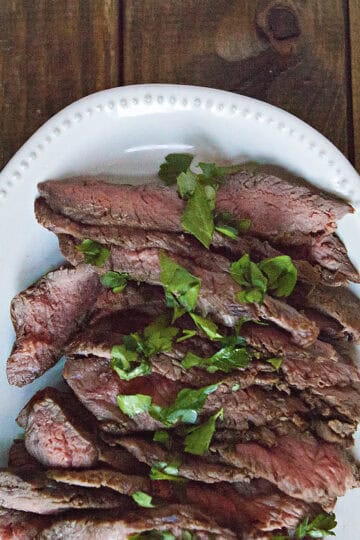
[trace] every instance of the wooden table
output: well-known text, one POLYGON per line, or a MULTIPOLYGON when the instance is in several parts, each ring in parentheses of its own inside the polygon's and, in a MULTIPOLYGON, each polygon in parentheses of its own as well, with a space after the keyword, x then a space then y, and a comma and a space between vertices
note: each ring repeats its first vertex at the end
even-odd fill
POLYGON ((0 100, 1 106, 0 169, 35 130, 52 115, 76 99, 101 89, 127 84, 153 82, 195 84, 225 89, 261 99, 290 111, 312 125, 334 142, 360 169, 360 0, 0 0, 0 100))

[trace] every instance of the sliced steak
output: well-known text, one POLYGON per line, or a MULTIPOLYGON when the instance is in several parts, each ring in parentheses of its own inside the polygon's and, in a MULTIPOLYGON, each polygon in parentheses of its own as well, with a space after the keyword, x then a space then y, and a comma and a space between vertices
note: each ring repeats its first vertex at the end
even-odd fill
MULTIPOLYGON (((178 466, 178 473, 181 477, 206 483, 215 483, 221 481, 234 482, 243 480, 247 478, 245 471, 245 474, 238 468, 221 463, 212 463, 201 457, 193 456, 189 454, 182 454, 180 463, 178 466)), ((116 439, 116 442, 125 448, 140 461, 150 466, 160 462, 166 462, 167 464, 176 463, 179 459, 179 454, 167 450, 159 444, 149 440, 141 436, 127 436, 116 439)))
POLYGON ((337 322, 343 330, 343 333, 356 343, 360 342, 360 299, 349 289, 341 287, 327 287, 323 285, 309 286, 302 284, 297 286, 289 301, 297 308, 310 308, 316 310, 337 322))
POLYGON ((39 514, 48 514, 57 513, 69 509, 94 508, 114 508, 121 507, 128 508, 129 504, 126 497, 103 488, 95 490, 71 486, 64 486, 51 481, 44 476, 37 474, 33 480, 25 480, 18 475, 9 471, 4 469, 0 471, 0 505, 6 508, 39 514))
POLYGON ((3 540, 35 540, 40 532, 51 524, 54 518, 47 516, 41 516, 32 513, 6 509, 0 509, 0 538, 3 540))
POLYGON ((122 292, 116 294, 109 289, 102 289, 96 301, 94 312, 89 322, 93 322, 98 318, 116 311, 137 310, 145 313, 156 314, 163 312, 165 304, 163 288, 149 285, 145 283, 136 283, 130 281, 122 292))
MULTIPOLYGON (((346 248, 339 238, 334 234, 326 234, 309 237, 304 244, 298 245, 281 245, 276 247, 296 260, 307 261, 312 267, 321 269, 321 280, 315 280, 309 279, 315 283, 321 281, 329 286, 334 285, 345 285, 349 281, 360 283, 360 273, 354 266, 349 258, 346 248)), ((302 269, 305 271, 306 267, 302 269)))
MULTIPOLYGON (((111 368, 107 360, 98 357, 76 358, 69 357, 65 365, 64 374, 65 379, 80 400, 96 417, 104 429, 109 429, 105 423, 111 422, 111 428, 117 433, 127 433, 153 430, 161 427, 161 423, 155 420, 147 413, 138 414, 133 420, 129 418, 121 412, 117 404, 116 395, 121 394, 127 395, 136 394, 143 394, 151 396, 155 404, 166 406, 174 401, 178 393, 183 386, 178 382, 167 379, 156 374, 146 377, 139 377, 128 382, 121 380, 111 368)), ((201 417, 212 415, 220 409, 224 408, 224 419, 218 422, 220 426, 225 426, 232 429, 243 430, 248 428, 250 423, 256 426, 260 426, 277 419, 288 418, 298 425, 303 422, 301 418, 309 410, 300 399, 275 390, 267 391, 257 386, 241 389, 235 392, 231 390, 236 380, 230 376, 228 380, 224 379, 216 391, 209 395, 202 410, 201 417)))
POLYGON ((359 388, 348 386, 343 387, 339 386, 334 386, 332 387, 325 387, 312 389, 310 393, 307 389, 301 394, 303 399, 312 407, 316 407, 320 410, 324 408, 323 416, 329 416, 329 412, 331 407, 335 408, 342 417, 347 419, 355 426, 360 420, 360 392, 359 388))
POLYGON ((353 362, 345 358, 341 358, 334 348, 330 344, 317 340, 311 348, 303 349, 290 342, 286 334, 274 326, 262 326, 249 323, 243 326, 242 333, 252 347, 262 352, 283 357, 281 368, 285 378, 290 385, 300 389, 333 386, 344 386, 360 381, 360 372, 353 362))
MULTIPOLYGON (((333 196, 324 194, 309 184, 297 184, 266 174, 253 175, 245 172, 227 177, 224 184, 217 193, 216 210, 220 212, 229 211, 237 219, 247 218, 252 220, 251 233, 256 236, 289 243, 300 243, 304 236, 333 231, 336 227, 336 221, 353 210, 349 205, 333 196)), ((40 183, 38 187, 41 196, 45 198, 52 209, 69 217, 87 224, 124 225, 132 227, 177 232, 181 232, 181 218, 185 205, 173 188, 164 187, 157 184, 148 184, 139 186, 106 183, 99 178, 79 177, 62 180, 53 180, 40 183)))
POLYGON ((348 340, 349 336, 345 330, 336 320, 321 313, 315 309, 310 308, 306 308, 302 310, 306 316, 316 324, 319 329, 319 337, 321 340, 331 342, 339 340, 348 340))
POLYGON ((15 439, 9 451, 8 458, 8 465, 10 468, 15 470, 19 473, 35 473, 42 470, 41 464, 31 455, 28 452, 25 445, 25 441, 20 439, 15 439))
POLYGON ((235 539, 236 535, 229 530, 221 528, 214 520, 193 507, 176 504, 154 509, 142 509, 135 512, 131 512, 121 517, 105 515, 101 518, 92 517, 91 515, 81 518, 74 517, 56 521, 53 525, 44 530, 39 536, 39 540, 56 540, 85 538, 89 540, 111 540, 115 538, 119 540, 126 540, 134 535, 143 533, 147 531, 170 532, 177 538, 182 538, 182 532, 187 531, 202 540, 214 538, 220 540, 235 539))
POLYGON ((11 313, 16 333, 16 341, 12 352, 7 362, 7 375, 9 383, 18 386, 23 386, 31 382, 55 364, 62 355, 64 346, 88 312, 94 305, 100 289, 98 276, 89 266, 81 265, 76 268, 68 269, 62 269, 49 273, 32 286, 15 297, 11 304, 11 313))
MULTIPOLYGON (((236 294, 240 289, 227 272, 218 270, 207 270, 188 259, 182 258, 172 255, 172 258, 196 276, 201 279, 201 288, 199 293, 197 307, 203 315, 211 314, 219 322, 227 326, 234 326, 240 317, 260 318, 274 322, 291 333, 293 341, 306 347, 314 342, 318 334, 318 330, 315 324, 310 321, 303 315, 287 304, 270 296, 266 296, 263 304, 239 304, 236 300, 236 294)), ((160 264, 159 259, 160 251, 156 249, 146 249, 139 251, 130 251, 111 245, 109 248, 111 252, 111 256, 105 267, 116 271, 129 272, 133 279, 160 286, 160 264)), ((60 247, 65 257, 74 264, 81 262, 83 255, 77 251, 75 242, 70 236, 60 236, 60 247)), ((210 258, 218 269, 222 263, 216 264, 214 254, 210 258)))
MULTIPOLYGON (((39 223, 56 234, 65 234, 80 240, 89 238, 104 244, 113 244, 126 249, 134 249, 155 248, 164 249, 182 256, 189 257, 199 249, 199 243, 191 236, 181 233, 174 233, 162 231, 136 229, 120 225, 90 225, 76 221, 53 211, 43 198, 35 200, 35 213, 39 223)), ((227 238, 215 232, 211 246, 220 252, 225 252, 228 258, 232 260, 240 258, 244 253, 248 253, 252 260, 258 261, 265 258, 280 256, 283 253, 266 242, 252 236, 241 236, 234 241, 227 238)), ((332 285, 347 284, 347 277, 338 272, 335 274, 317 264, 312 264, 307 260, 298 260, 294 252, 294 262, 297 267, 300 280, 311 283, 323 282, 332 285)))
POLYGON ((47 477, 57 482, 78 486, 97 488, 105 487, 113 490, 125 495, 131 495, 137 491, 141 491, 149 493, 150 489, 150 482, 148 478, 134 475, 126 474, 114 470, 102 468, 87 470, 53 470, 47 471, 47 477))
POLYGON ((214 517, 218 523, 228 527, 239 533, 243 532, 242 538, 263 538, 262 533, 274 531, 284 528, 292 530, 307 516, 313 515, 317 508, 309 505, 304 502, 290 497, 279 491, 272 485, 265 482, 253 481, 249 483, 233 484, 219 483, 214 486, 205 485, 198 482, 189 482, 186 486, 186 500, 214 517))
POLYGON ((157 429, 162 425, 145 413, 138 415, 134 421, 121 412, 117 404, 116 395, 121 394, 143 394, 150 395, 158 405, 167 406, 174 400, 181 386, 177 383, 154 374, 150 377, 139 377, 128 382, 122 381, 109 365, 108 360, 96 357, 78 358, 68 357, 65 365, 63 376, 80 401, 97 419, 105 429, 108 422, 115 424, 119 433, 132 431, 157 429))
POLYGON ((96 464, 99 458, 99 453, 90 416, 87 411, 77 402, 72 394, 60 392, 54 388, 49 387, 36 393, 30 401, 20 413, 17 420, 18 424, 25 429, 25 445, 28 452, 41 463, 46 466, 66 468, 75 467, 90 467, 96 464))
POLYGON ((263 478, 274 484, 282 491, 290 496, 301 499, 309 503, 318 502, 325 508, 332 507, 334 499, 345 494, 346 490, 356 486, 354 466, 350 464, 345 454, 339 447, 323 442, 319 442, 309 436, 292 435, 278 438, 277 445, 270 448, 264 447, 254 442, 238 444, 232 447, 217 445, 217 451, 226 463, 237 466, 242 470, 247 470, 249 475, 255 478, 263 478))

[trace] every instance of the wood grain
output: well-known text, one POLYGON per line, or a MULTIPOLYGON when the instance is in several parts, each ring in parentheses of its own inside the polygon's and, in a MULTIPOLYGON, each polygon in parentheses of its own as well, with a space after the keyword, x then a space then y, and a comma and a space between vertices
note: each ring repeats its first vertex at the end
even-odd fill
POLYGON ((119 0, 0 0, 0 100, 1 106, 0 169, 28 137, 48 118, 71 102, 92 92, 117 85, 119 81, 119 0))
POLYGON ((350 43, 351 65, 352 98, 353 127, 354 133, 354 162, 357 169, 360 173, 360 39, 359 35, 360 29, 360 0, 349 0, 350 43))
POLYGON ((154 82, 185 83, 226 89, 261 99, 284 108, 311 124, 328 137, 347 154, 348 146, 347 122, 346 51, 346 13, 344 0, 124 0, 124 83, 154 82))

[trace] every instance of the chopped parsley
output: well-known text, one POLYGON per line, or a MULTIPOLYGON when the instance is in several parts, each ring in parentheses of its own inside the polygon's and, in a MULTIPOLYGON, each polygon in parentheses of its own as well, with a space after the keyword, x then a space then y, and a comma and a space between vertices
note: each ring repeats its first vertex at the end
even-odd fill
POLYGON ((247 233, 250 228, 251 224, 251 219, 245 219, 237 220, 232 216, 230 212, 223 212, 215 215, 214 221, 215 223, 215 230, 228 237, 235 240, 238 238, 239 234, 243 234, 247 233))
POLYGON ((206 453, 208 449, 214 433, 216 425, 216 421, 218 418, 223 419, 223 409, 222 409, 212 416, 206 421, 198 426, 195 426, 188 429, 188 433, 185 438, 185 451, 192 454, 197 455, 202 455, 206 453))
POLYGON ((121 411, 132 419, 141 413, 148 412, 152 402, 151 396, 146 395, 142 394, 137 394, 133 395, 117 395, 117 401, 118 405, 121 411))
POLYGON ((109 259, 110 255, 109 249, 105 247, 100 244, 89 239, 85 239, 75 248, 80 252, 84 254, 85 263, 100 267, 109 259))
POLYGON ((171 259, 164 252, 160 252, 160 264, 161 270, 160 277, 165 293, 166 306, 174 308, 174 316, 173 321, 181 316, 186 312, 190 312, 195 308, 201 284, 201 280, 190 273, 184 268, 171 259))
POLYGON ((179 475, 179 468, 180 462, 176 461, 169 464, 165 462, 157 462, 152 465, 150 472, 150 480, 166 480, 183 483, 187 481, 179 475))
POLYGON ((208 337, 212 340, 218 340, 224 338, 218 331, 218 326, 212 321, 194 313, 190 313, 190 315, 197 327, 208 337))
POLYGON ((167 325, 168 321, 166 315, 159 317, 144 329, 143 336, 136 332, 122 337, 123 344, 117 345, 113 345, 111 353, 112 357, 111 362, 111 366, 117 373, 122 380, 130 380, 136 377, 147 375, 152 371, 148 359, 152 355, 162 352, 170 351, 172 347, 173 341, 180 329, 167 325))
POLYGON ((165 531, 161 531, 154 529, 150 529, 152 530, 142 532, 140 533, 133 534, 129 536, 129 540, 176 540, 176 537, 171 532, 166 530, 165 531))
POLYGON ((236 348, 236 346, 231 345, 222 348, 209 358, 202 358, 191 352, 187 352, 181 364, 184 369, 189 369, 195 367, 199 367, 206 370, 210 373, 214 373, 220 371, 227 373, 231 372, 234 369, 243 369, 247 367, 251 360, 251 356, 246 348, 236 348))
POLYGON ((100 282, 104 287, 112 289, 113 292, 116 293, 123 291, 127 284, 127 282, 130 278, 129 274, 112 271, 109 271, 100 277, 100 282))
POLYGON ((223 167, 212 163, 199 162, 200 174, 196 174, 189 169, 194 156, 190 154, 179 154, 170 154, 165 157, 165 162, 160 165, 159 176, 168 186, 176 182, 180 197, 187 201, 181 221, 183 230, 193 235, 208 249, 211 244, 215 228, 221 233, 231 238, 236 238, 239 232, 245 232, 250 225, 249 220, 241 220, 236 227, 229 223, 214 223, 214 213, 216 193, 224 179, 226 174, 244 170, 244 164, 223 167))
POLYGON ((329 536, 336 536, 333 530, 337 525, 336 517, 334 513, 321 513, 311 520, 307 517, 296 527, 295 536, 283 535, 275 535, 271 538, 274 540, 289 540, 293 538, 301 540, 307 538, 319 539, 329 536))
POLYGON ((273 366, 276 371, 280 371, 279 370, 281 367, 283 360, 284 359, 280 357, 276 357, 274 358, 270 358, 265 361, 267 362, 273 366))
POLYGON ((297 278, 297 270, 289 256, 284 255, 273 258, 265 259, 258 263, 252 262, 248 254, 244 254, 238 261, 234 262, 230 265, 230 275, 241 287, 241 291, 237 292, 236 299, 241 303, 257 303, 261 304, 267 291, 271 291, 276 296, 281 297, 290 295, 295 286, 297 278))

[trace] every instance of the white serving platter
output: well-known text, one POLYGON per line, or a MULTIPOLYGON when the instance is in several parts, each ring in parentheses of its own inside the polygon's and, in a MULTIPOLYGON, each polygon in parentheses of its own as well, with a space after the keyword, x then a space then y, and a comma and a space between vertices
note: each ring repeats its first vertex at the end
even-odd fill
MULTIPOLYGON (((155 179, 159 164, 169 152, 192 152, 199 158, 224 163, 235 163, 250 159, 280 166, 325 190, 339 195, 350 201, 356 209, 360 210, 360 177, 340 151, 318 132, 295 117, 273 106, 250 98, 219 90, 179 85, 138 85, 106 90, 89 96, 70 105, 45 123, 20 149, 0 174, 0 356, 1 360, 0 381, 0 457, 2 465, 6 463, 7 451, 13 439, 20 431, 15 422, 18 412, 36 390, 50 384, 58 384, 61 379, 61 362, 40 379, 22 389, 9 386, 5 375, 5 364, 14 340, 14 333, 9 314, 9 305, 13 296, 62 260, 55 236, 38 225, 33 214, 33 202, 37 194, 37 182, 47 179, 86 174, 105 174, 116 175, 120 181, 139 183, 155 179)), ((360 538, 360 488, 349 493, 339 501, 336 512, 338 518, 337 539, 342 540, 360 538)), ((360 211, 340 221, 339 232, 356 267, 360 268, 360 211)), ((356 449, 360 458, 360 439, 356 449)))

